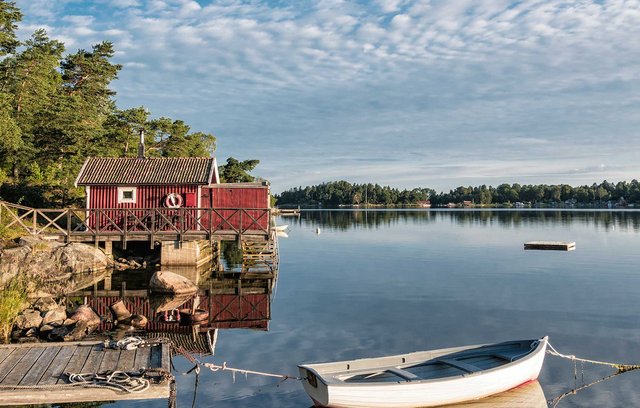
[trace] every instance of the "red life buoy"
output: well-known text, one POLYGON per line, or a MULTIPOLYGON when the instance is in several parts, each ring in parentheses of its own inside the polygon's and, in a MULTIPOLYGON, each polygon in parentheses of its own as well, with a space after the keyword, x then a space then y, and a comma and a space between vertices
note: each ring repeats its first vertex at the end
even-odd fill
POLYGON ((164 202, 165 207, 170 208, 177 208, 181 207, 183 203, 183 199, 181 195, 177 193, 170 193, 165 197, 164 202))

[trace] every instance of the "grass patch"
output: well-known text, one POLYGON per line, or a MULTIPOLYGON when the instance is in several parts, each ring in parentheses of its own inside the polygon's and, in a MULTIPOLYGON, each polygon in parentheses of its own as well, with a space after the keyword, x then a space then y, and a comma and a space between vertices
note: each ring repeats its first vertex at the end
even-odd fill
POLYGON ((27 297, 26 282, 22 279, 14 278, 10 280, 2 291, 2 296, 0 296, 0 340, 5 344, 9 342, 12 329, 15 319, 27 303, 27 297))

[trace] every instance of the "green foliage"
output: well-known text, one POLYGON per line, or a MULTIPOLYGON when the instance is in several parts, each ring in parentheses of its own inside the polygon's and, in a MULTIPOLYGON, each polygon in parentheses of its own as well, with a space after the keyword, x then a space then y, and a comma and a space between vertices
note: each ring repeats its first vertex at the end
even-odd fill
POLYGON ((248 173, 254 169, 259 164, 259 160, 246 160, 241 162, 231 156, 226 160, 226 164, 219 167, 219 171, 221 182, 230 183, 252 182, 256 179, 248 173))
POLYGON ((27 302, 27 285, 22 279, 12 278, 5 286, 2 290, 2 296, 0 296, 0 338, 3 343, 8 343, 9 341, 12 328, 15 319, 27 302))
POLYGON ((2 0, 0 3, 0 56, 3 56, 7 54, 12 53, 19 44, 19 42, 16 37, 15 31, 17 30, 17 23, 21 21, 23 16, 20 10, 16 7, 14 2, 2 0))
POLYGON ((541 206, 596 206, 640 204, 640 184, 636 179, 629 182, 612 183, 605 181, 597 185, 572 187, 566 184, 556 185, 538 185, 502 184, 497 187, 482 185, 477 187, 461 186, 446 193, 437 193, 433 189, 423 188, 402 191, 389 187, 370 184, 363 185, 351 184, 345 181, 331 182, 313 186, 293 188, 276 197, 279 206, 288 205, 335 207, 342 205, 409 205, 430 199, 432 206, 446 206, 450 204, 462 206, 464 202, 470 202, 474 205, 487 206, 512 206, 516 201, 541 206))
POLYGON ((342 205, 408 205, 429 200, 435 192, 431 189, 425 188, 417 188, 410 190, 400 190, 387 186, 383 187, 377 184, 354 184, 344 181, 337 181, 304 188, 300 187, 289 190, 276 197, 279 205, 290 205, 334 207, 342 205))
POLYGON ((64 206, 81 204, 84 190, 73 187, 76 176, 88 156, 123 157, 137 156, 139 131, 144 130, 148 155, 162 157, 211 156, 216 146, 216 136, 201 132, 190 133, 190 127, 182 121, 167 118, 151 119, 148 111, 143 107, 119 110, 114 102, 115 93, 110 87, 112 81, 116 79, 122 66, 111 61, 115 52, 113 44, 107 41, 93 45, 90 50, 82 50, 66 55, 64 44, 49 38, 45 30, 38 28, 24 44, 16 40, 15 32, 22 15, 14 3, 0 0, 0 58, 0 93, 0 191, 5 199, 36 207, 64 206))

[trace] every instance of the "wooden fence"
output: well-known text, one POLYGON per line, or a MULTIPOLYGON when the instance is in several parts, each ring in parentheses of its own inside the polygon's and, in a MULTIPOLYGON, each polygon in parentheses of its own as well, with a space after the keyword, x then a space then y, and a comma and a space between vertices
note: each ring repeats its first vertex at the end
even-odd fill
POLYGON ((271 209, 267 208, 141 208, 79 209, 75 208, 57 209, 36 209, 6 202, 0 200, 0 225, 7 227, 20 228, 31 234, 44 234, 57 236, 66 241, 135 240, 161 241, 166 240, 217 239, 239 239, 245 237, 268 239, 271 231, 270 223, 271 209))

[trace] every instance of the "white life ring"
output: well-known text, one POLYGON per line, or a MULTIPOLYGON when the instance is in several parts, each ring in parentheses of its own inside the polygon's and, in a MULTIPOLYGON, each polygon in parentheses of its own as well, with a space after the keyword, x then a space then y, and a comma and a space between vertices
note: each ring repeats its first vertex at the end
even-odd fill
POLYGON ((183 203, 183 199, 181 195, 177 193, 170 193, 165 197, 164 202, 165 207, 170 208, 179 208, 181 207, 183 203))

